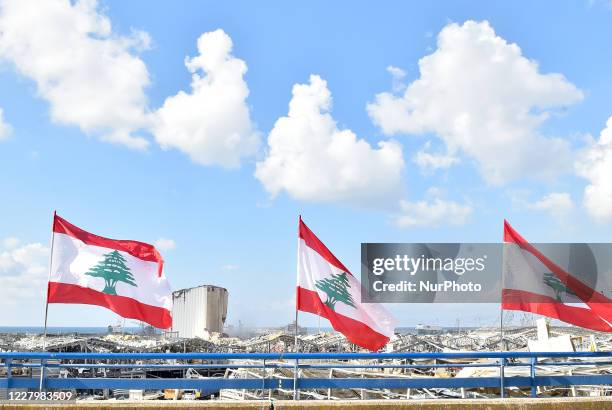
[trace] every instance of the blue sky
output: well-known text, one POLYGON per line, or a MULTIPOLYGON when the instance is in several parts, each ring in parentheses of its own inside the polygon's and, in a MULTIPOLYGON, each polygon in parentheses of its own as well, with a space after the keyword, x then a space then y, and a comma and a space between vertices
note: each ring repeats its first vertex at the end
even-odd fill
MULTIPOLYGON (((354 273, 359 274, 360 242, 499 242, 505 217, 530 241, 609 242, 612 219, 612 187, 606 184, 606 172, 612 172, 612 128, 605 125, 612 112, 612 57, 609 52, 612 35, 612 6, 605 1, 475 2, 310 2, 298 5, 285 2, 192 2, 99 1, 34 8, 0 0, 0 32, 10 33, 0 37, 0 181, 1 187, 0 252, 0 325, 41 325, 44 309, 40 283, 44 284, 53 209, 78 226, 104 236, 153 242, 165 237, 166 274, 175 289, 207 283, 227 287, 230 295, 229 324, 282 325, 293 319, 298 214, 354 273), (193 72, 212 81, 195 90, 185 60, 191 61, 193 72), (347 149, 317 154, 348 138, 347 149), (148 142, 146 148, 134 146, 135 137, 148 142), (216 68, 215 52, 226 68, 216 68), (420 151, 430 162, 414 160, 420 151), (293 98, 295 109, 288 118, 288 107, 293 98), (388 104, 376 99, 386 92, 388 104), (297 83, 302 93, 291 93, 297 83), (240 59, 249 71, 240 71, 240 59)), ((496 306, 389 305, 404 327, 420 323, 496 323, 496 306)), ((104 325, 116 321, 114 314, 89 306, 50 306, 49 325, 104 325)), ((317 318, 304 313, 304 324, 316 325, 317 318)))

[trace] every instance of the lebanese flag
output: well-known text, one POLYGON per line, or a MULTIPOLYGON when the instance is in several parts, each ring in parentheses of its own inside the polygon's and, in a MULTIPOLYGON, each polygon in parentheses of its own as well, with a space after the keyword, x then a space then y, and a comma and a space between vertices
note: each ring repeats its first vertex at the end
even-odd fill
POLYGON ((163 272, 163 259, 153 245, 131 240, 114 240, 92 234, 77 227, 59 216, 54 214, 51 270, 48 286, 47 303, 89 304, 101 306, 111 310, 122 317, 140 320, 158 328, 165 329, 172 327, 172 295, 170 286, 163 272))
POLYGON ((315 314, 328 319, 335 330, 343 334, 351 342, 359 346, 373 351, 377 351, 387 344, 394 331, 397 321, 382 305, 375 303, 361 303, 361 284, 315 235, 304 223, 300 217, 299 226, 296 309, 315 314))
POLYGON ((571 275, 543 254, 534 246, 525 240, 508 222, 504 220, 504 239, 502 309, 524 311, 538 314, 557 319, 577 326, 599 331, 612 332, 612 317, 608 315, 611 301, 600 293, 586 285, 571 275))

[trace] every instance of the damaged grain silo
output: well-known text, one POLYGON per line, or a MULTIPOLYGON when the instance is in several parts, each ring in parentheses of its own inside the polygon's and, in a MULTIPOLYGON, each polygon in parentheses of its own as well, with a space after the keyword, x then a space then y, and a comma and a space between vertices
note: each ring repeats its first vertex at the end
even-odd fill
POLYGON ((221 287, 210 285, 200 285, 202 286, 184 289, 173 292, 173 302, 172 315, 173 319, 172 330, 177 336, 183 338, 206 337, 209 332, 222 332, 227 313, 228 301, 228 293, 227 289, 221 287))

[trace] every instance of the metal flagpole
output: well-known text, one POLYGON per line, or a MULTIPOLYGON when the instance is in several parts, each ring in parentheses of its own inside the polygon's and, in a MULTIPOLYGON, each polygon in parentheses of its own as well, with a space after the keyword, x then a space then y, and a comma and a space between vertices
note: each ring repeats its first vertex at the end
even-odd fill
POLYGON ((500 304, 500 351, 504 351, 503 344, 503 339, 504 335, 503 330, 503 300, 504 278, 504 265, 505 249, 505 245, 502 244, 503 248, 502 259, 502 266, 501 281, 500 304))
MULTIPOLYGON (((500 397, 503 398, 505 397, 504 376, 504 368, 505 358, 500 358, 500 397)), ((503 305, 500 301, 500 351, 505 351, 504 346, 503 340, 504 336, 503 327, 503 305)))
MULTIPOLYGON (((53 217, 51 239, 49 266, 47 289, 45 308, 44 325, 43 338, 43 342, 42 351, 45 352, 46 350, 47 327, 48 311, 49 284, 51 276, 52 263, 53 259, 54 239, 54 225, 56 217, 56 212, 54 209, 53 217)), ((39 391, 42 391, 43 383, 43 376, 45 370, 43 366, 43 359, 41 358, 39 391)))
MULTIPOLYGON (((503 248, 502 259, 501 289, 500 310, 500 352, 504 351, 504 345, 503 316, 504 311, 503 306, 503 300, 504 278, 504 259, 506 252, 506 248, 504 244, 502 244, 503 248)), ((500 397, 504 398, 505 394, 504 383, 504 368, 505 358, 500 358, 500 397)))
POLYGON ((503 306, 500 302, 500 351, 504 351, 504 347, 503 340, 504 336, 503 327, 503 306))
MULTIPOLYGON (((294 337, 294 350, 297 354, 299 350, 298 345, 298 315, 299 311, 298 309, 299 295, 298 291, 299 279, 299 246, 300 242, 299 232, 301 221, 301 215, 299 215, 298 230, 298 253, 297 257, 296 276, 296 297, 295 316, 295 320, 294 324, 295 328, 294 337)), ((299 392, 297 386, 298 381, 299 365, 298 367, 299 362, 296 356, 294 370, 294 400, 299 400, 299 392)))
MULTIPOLYGON (((295 361, 294 374, 294 400, 299 400, 299 391, 297 386, 299 373, 299 361, 296 357, 295 361)), ((298 345, 298 313, 299 311, 296 304, 295 327, 295 337, 294 341, 295 349, 294 349, 297 354, 299 350, 298 345)), ((296 291, 296 298, 297 296, 297 289, 296 291)))
POLYGON ((298 313, 299 311, 296 305, 295 310, 295 343, 294 341, 295 346, 295 350, 296 354, 299 350, 298 348, 297 329, 297 323, 298 313))
POLYGON ((502 244, 503 248, 502 253, 502 264, 501 283, 500 306, 500 351, 504 351, 503 341, 504 337, 503 324, 503 313, 504 311, 503 306, 503 302, 504 276, 505 261, 506 253, 506 245, 502 244))

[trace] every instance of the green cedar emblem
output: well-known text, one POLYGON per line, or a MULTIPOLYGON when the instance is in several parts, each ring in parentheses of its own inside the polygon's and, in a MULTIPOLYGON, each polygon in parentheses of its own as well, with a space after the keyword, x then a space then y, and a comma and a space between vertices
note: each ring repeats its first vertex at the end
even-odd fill
POLYGON ((564 283, 559 280, 556 275, 555 276, 552 272, 548 272, 544 274, 543 282, 554 290, 556 299, 560 302, 562 302, 561 298, 561 294, 564 293, 576 296, 574 292, 570 289, 565 286, 564 283))
POLYGON ((105 286, 102 292, 111 295, 116 295, 116 284, 119 282, 123 282, 133 286, 137 286, 134 280, 135 280, 129 268, 127 267, 125 258, 116 250, 104 255, 104 260, 100 262, 84 274, 91 276, 103 278, 105 282, 105 286))
POLYGON ((327 299, 324 303, 333 310, 335 310, 335 303, 340 302, 355 308, 354 300, 348 290, 349 288, 349 282, 346 272, 342 273, 333 275, 329 278, 323 279, 315 282, 316 287, 326 293, 327 299))

